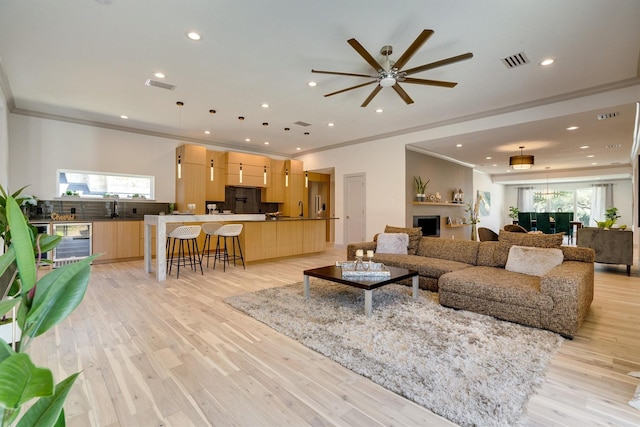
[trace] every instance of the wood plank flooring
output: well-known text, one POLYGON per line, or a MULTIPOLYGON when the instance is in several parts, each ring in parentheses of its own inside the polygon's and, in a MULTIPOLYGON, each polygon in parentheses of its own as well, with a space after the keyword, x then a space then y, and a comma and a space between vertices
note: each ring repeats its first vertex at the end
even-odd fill
MULTIPOLYGON (((301 281, 303 269, 327 265, 345 258, 345 248, 335 247, 322 254, 280 260, 214 271, 205 269, 204 276, 184 269, 178 281, 173 274, 166 282, 155 282, 154 275, 144 273, 142 261, 93 265, 90 287, 82 304, 66 321, 34 342, 30 352, 36 364, 50 366, 57 381, 74 372, 83 370, 65 405, 68 427, 160 426, 441 426, 454 424, 348 370, 223 303, 224 297, 301 281)), ((640 371, 640 281, 637 270, 628 278, 624 267, 603 268, 597 265, 595 299, 587 319, 574 340, 565 342, 552 361, 544 384, 528 404, 525 425, 532 426, 640 425, 640 412, 627 404, 640 381, 627 375, 631 371, 640 371)))

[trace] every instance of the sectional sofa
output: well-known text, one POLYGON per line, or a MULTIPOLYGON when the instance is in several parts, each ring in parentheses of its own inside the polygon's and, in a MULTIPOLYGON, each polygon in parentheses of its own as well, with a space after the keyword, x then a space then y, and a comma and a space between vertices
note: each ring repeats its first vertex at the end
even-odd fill
POLYGON ((347 259, 353 260, 358 249, 374 251, 374 261, 418 271, 420 287, 438 293, 440 305, 481 313, 505 320, 553 331, 569 338, 574 336, 584 319, 593 299, 594 277, 594 251, 588 248, 562 246, 562 235, 514 233, 505 231, 500 232, 498 241, 483 242, 423 237, 419 228, 388 227, 384 234, 405 233, 410 237, 407 253, 379 253, 376 249, 379 244, 375 241, 349 244, 347 248, 347 259))

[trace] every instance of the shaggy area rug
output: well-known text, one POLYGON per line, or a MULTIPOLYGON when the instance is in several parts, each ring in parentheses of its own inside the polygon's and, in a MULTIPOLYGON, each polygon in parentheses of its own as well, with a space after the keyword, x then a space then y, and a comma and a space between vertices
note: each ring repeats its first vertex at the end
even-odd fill
POLYGON ((225 302, 346 367, 452 421, 464 426, 510 426, 519 424, 529 398, 544 379, 546 367, 564 339, 553 333, 498 320, 484 315, 445 308, 434 301, 434 294, 422 290, 418 299, 411 299, 411 289, 400 285, 389 285, 373 291, 373 314, 371 318, 364 317, 364 291, 317 279, 311 279, 311 298, 305 301, 302 283, 227 298, 225 302))

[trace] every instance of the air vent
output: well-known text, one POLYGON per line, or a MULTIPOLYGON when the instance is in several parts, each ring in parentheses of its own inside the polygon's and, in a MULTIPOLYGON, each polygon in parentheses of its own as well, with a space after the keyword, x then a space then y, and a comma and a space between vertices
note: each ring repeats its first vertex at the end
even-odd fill
POLYGON ((608 144, 610 145, 606 145, 605 148, 610 149, 622 148, 620 147, 623 145, 619 144, 608 144))
POLYGON ((618 116, 619 114, 619 112, 614 112, 612 113, 598 114, 597 117, 598 120, 603 120, 613 118, 618 116))
POLYGON ((164 89, 170 90, 174 90, 176 86, 168 84, 153 80, 149 79, 145 80, 145 85, 150 86, 158 87, 164 89))
POLYGON ((301 121, 296 121, 298 122, 294 122, 294 124, 305 127, 311 126, 311 124, 301 121))
POLYGON ((510 69, 530 63, 524 52, 522 52, 504 58, 503 57, 501 61, 505 64, 505 66, 510 69))

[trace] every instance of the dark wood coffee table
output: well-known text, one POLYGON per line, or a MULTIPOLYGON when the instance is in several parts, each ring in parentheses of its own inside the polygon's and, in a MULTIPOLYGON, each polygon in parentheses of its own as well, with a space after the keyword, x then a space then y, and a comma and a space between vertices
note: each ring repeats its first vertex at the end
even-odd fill
POLYGON ((390 277, 376 277, 369 279, 357 278, 343 278, 341 268, 334 265, 312 269, 303 271, 304 291, 304 295, 306 299, 310 299, 310 290, 309 277, 314 277, 341 284, 358 288, 363 289, 365 293, 365 316, 370 317, 372 313, 372 290, 386 285, 398 282, 405 279, 412 278, 412 295, 414 299, 418 297, 419 282, 417 271, 394 267, 387 266, 391 273, 390 277))

